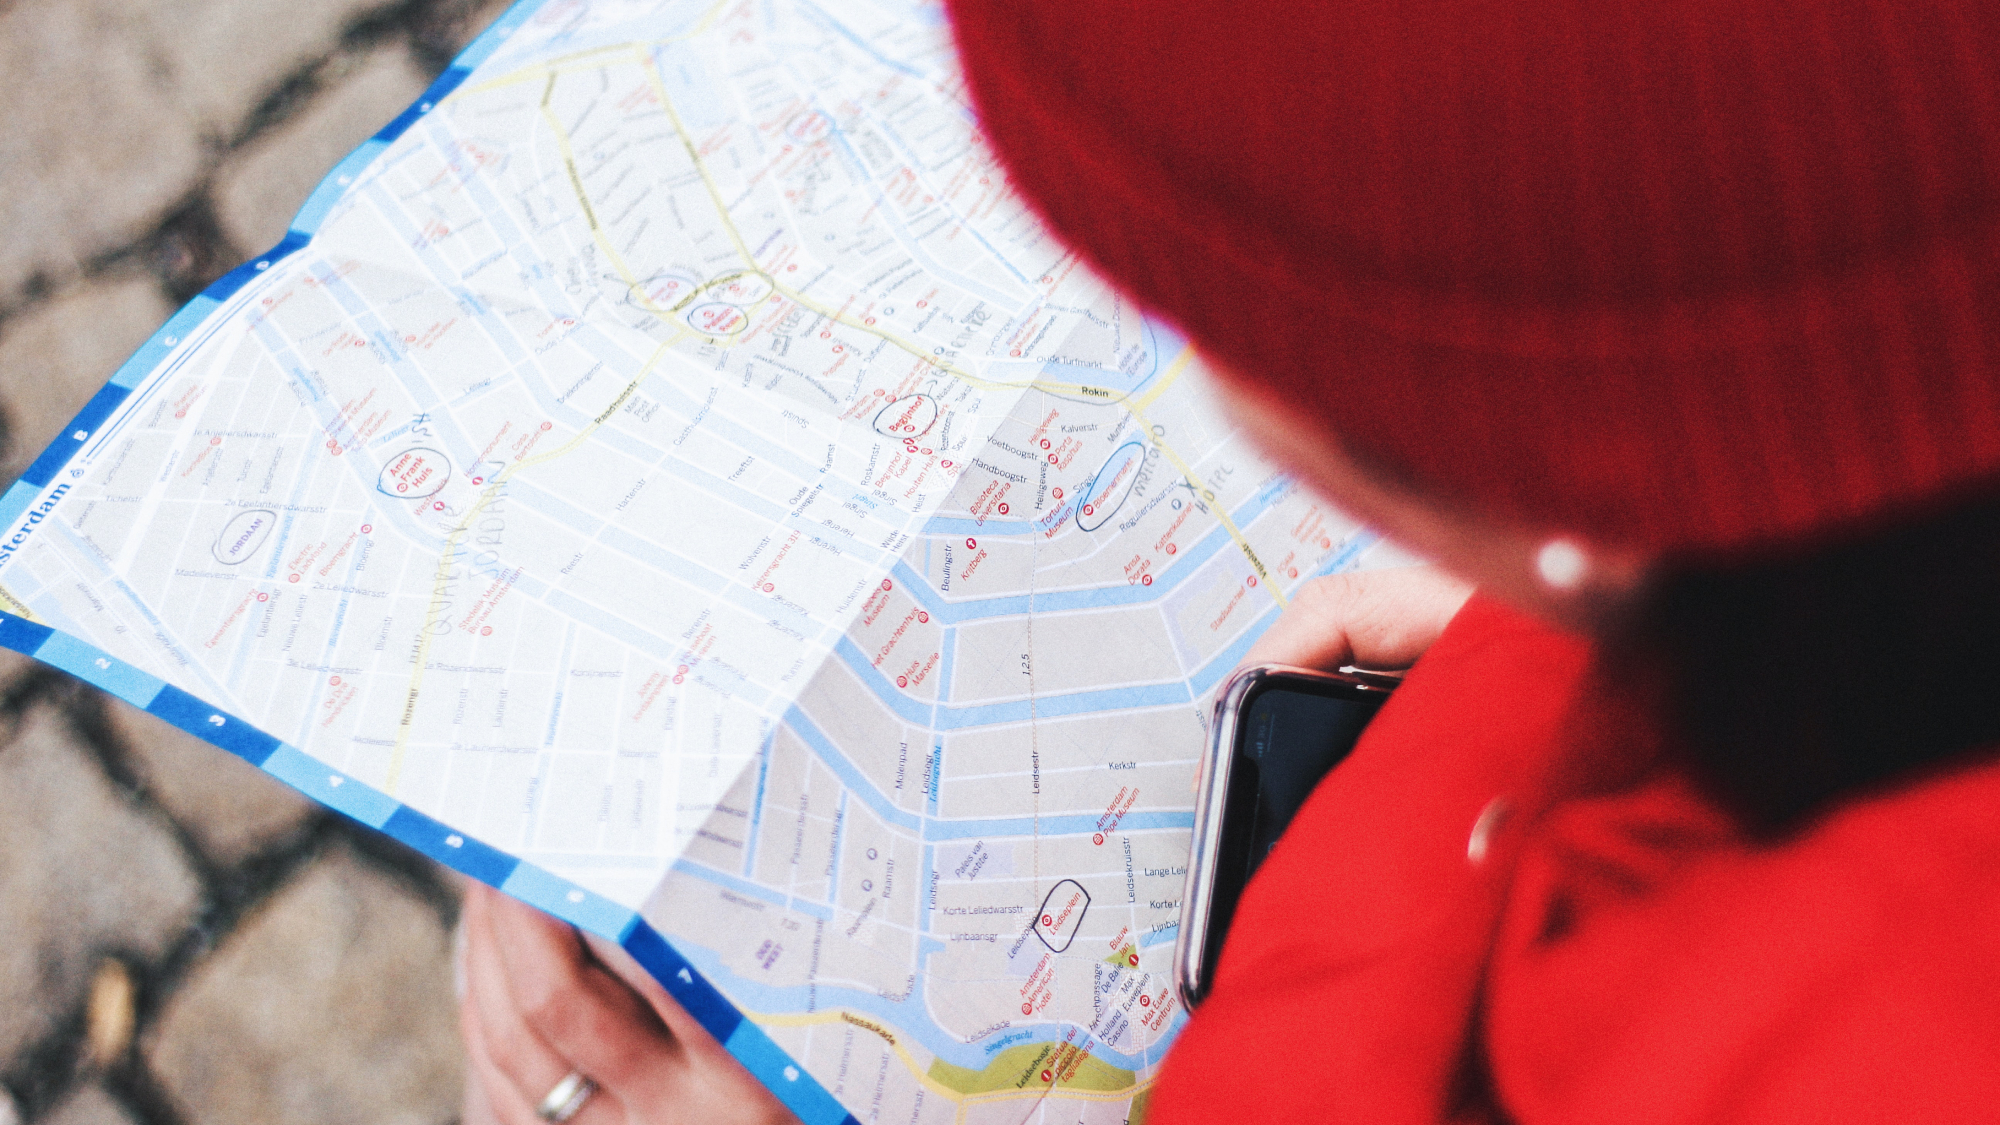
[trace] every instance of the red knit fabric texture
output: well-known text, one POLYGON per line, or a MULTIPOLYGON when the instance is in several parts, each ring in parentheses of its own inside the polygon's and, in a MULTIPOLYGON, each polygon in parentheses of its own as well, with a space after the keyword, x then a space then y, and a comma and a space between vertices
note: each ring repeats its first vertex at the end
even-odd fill
POLYGON ((1541 530, 1575 532, 1643 549, 1735 552, 1859 525, 1900 507, 1991 487, 2000 466, 2000 5, 1961 0, 1288 0, 1251 8, 1209 0, 1143 5, 1097 0, 951 0, 959 46, 984 127, 1018 185, 1064 239, 1226 365, 1436 489, 1541 530))

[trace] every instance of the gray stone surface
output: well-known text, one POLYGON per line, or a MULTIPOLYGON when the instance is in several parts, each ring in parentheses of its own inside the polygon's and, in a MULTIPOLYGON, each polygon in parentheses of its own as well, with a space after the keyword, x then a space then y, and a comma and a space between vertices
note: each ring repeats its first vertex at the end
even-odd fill
POLYGON ((463 1075, 449 965, 449 938, 433 910, 337 852, 322 859, 253 915, 187 980, 141 1045, 149 1062, 190 1121, 320 1123, 328 1125, 431 1125, 454 1117, 463 1075))
POLYGON ((98 1085, 92 1084, 75 1091, 39 1120, 37 1125, 132 1125, 133 1118, 98 1085))
POLYGON ((141 275, 89 284, 0 324, 0 407, 5 407, 10 433, 7 453, 0 465, 0 479, 10 481, 20 473, 117 369, 174 310, 153 280, 141 275))
POLYGON ((225 140, 234 138, 266 96, 297 70, 337 49, 343 30, 355 20, 393 6, 386 0, 150 0, 142 4, 126 4, 156 55, 157 64, 173 88, 178 102, 205 133, 225 140))
POLYGON ((135 6, 120 0, 22 0, 0 7, 0 99, 9 111, 0 133, 0 285, 0 308, 9 307, 31 275, 42 274, 57 286, 75 277, 87 260, 138 238, 196 185, 206 155, 193 120, 179 107, 174 84, 131 16, 135 6))
MULTIPOLYGON (((379 843, 347 844, 363 828, 313 813, 300 797, 237 759, 0 649, 0 1125, 34 1111, 34 1125, 128 1125, 290 1122, 451 1122, 461 1075, 445 935, 437 916, 451 892, 425 899, 417 890, 435 876, 422 860, 379 843), (127 970, 122 991, 107 986, 106 966, 127 970), (135 1024, 140 1052, 120 1052, 135 1024)), ((0 409, 12 438, 0 456, 0 487, 13 480, 184 296, 274 240, 327 168, 420 94, 430 75, 506 7, 506 0, 0 0, 0 368, 0 409)))
POLYGON ((113 949, 141 957, 158 957, 187 928, 200 891, 170 834, 105 780, 86 751, 77 745, 56 713, 42 709, 29 716, 18 734, 0 750, 0 895, 0 1015, 0 1059, 6 1059, 31 1040, 46 1033, 53 1019, 80 1004, 101 950, 113 949))
POLYGON ((149 795, 195 838, 208 859, 228 867, 294 836, 315 806, 294 790, 238 758, 120 701, 110 702, 110 722, 126 748, 128 759, 149 795))
POLYGON ((404 43, 397 42, 329 68, 329 85, 299 113, 237 152, 218 174, 215 189, 217 211, 227 234, 240 246, 260 251, 277 243, 300 206, 333 165, 415 101, 429 83, 429 76, 417 67, 404 43))

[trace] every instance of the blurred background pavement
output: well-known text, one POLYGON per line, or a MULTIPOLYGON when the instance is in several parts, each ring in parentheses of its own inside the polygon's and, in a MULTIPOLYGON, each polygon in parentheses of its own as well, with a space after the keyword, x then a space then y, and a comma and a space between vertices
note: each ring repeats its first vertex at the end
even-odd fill
MULTIPOLYGON (((414 853, 314 806, 252 768, 54 670, 0 652, 0 1124, 165 1125, 328 1123, 435 1125, 456 1120, 462 1070, 448 963, 458 895, 448 876, 414 853)), ((331 165, 411 103, 458 50, 505 7, 491 0, 0 0, 0 369, 0 487, 4 489, 156 326, 215 277, 278 240, 298 206, 331 165)))

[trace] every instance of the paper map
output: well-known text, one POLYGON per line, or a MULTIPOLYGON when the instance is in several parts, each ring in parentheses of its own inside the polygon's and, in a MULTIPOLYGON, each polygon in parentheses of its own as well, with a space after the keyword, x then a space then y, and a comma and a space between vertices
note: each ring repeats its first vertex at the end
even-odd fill
POLYGON ((334 170, 278 248, 224 278, 152 339, 3 500, 0 643, 36 654, 241 755, 330 805, 628 948, 807 1121, 1120 1122, 1139 1115, 1160 1057, 1182 1020, 1169 983, 1197 763, 1212 691, 1300 582, 1356 564, 1374 540, 1258 462, 1226 431, 1183 342, 1109 289, 1036 225, 979 142, 938 5, 860 0, 529 0, 508 13, 410 111, 334 170))

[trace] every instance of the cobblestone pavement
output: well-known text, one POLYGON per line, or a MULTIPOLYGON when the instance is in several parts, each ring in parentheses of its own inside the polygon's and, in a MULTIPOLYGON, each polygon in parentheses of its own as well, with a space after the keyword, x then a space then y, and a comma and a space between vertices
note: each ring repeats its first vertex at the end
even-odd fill
MULTIPOLYGON (((195 1125, 199 1123, 440 1123, 454 1120, 462 1076, 447 949, 458 896, 449 876, 410 851, 310 804, 258 771, 64 675, 0 652, 0 1125, 195 1125)), ((117 367, 174 309, 227 269, 277 241, 300 202, 333 163, 405 107, 504 3, 477 0, 0 0, 0 334, 0 488, 12 480, 117 367)))

